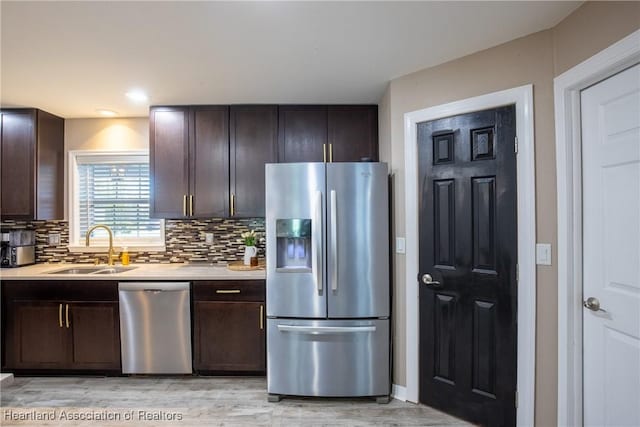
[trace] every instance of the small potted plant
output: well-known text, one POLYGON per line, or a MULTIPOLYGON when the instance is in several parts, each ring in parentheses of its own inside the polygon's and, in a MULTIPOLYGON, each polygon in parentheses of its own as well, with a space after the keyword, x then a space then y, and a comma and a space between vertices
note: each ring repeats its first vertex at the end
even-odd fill
POLYGON ((244 257, 243 261, 244 265, 251 265, 251 257, 257 257, 257 252, 256 243, 258 238, 258 234, 254 230, 250 230, 241 234, 241 238, 242 238, 245 245, 244 257))

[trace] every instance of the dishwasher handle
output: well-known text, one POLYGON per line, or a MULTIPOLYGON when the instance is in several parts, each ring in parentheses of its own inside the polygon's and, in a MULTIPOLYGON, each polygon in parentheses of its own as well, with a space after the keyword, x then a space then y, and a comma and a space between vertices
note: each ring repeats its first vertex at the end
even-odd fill
POLYGON ((190 282, 119 282, 118 287, 119 291, 146 292, 155 292, 188 291, 190 288, 190 282))

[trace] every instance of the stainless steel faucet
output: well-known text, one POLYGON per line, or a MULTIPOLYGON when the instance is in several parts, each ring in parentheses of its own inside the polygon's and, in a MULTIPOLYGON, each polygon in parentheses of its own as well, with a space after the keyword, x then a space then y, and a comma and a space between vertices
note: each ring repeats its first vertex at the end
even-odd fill
POLYGON ((110 266, 114 265, 113 258, 114 257, 113 250, 113 233, 111 229, 106 225, 102 224, 98 224, 88 228, 85 239, 85 245, 88 247, 90 243, 90 236, 93 231, 98 228, 103 228, 108 232, 109 240, 108 265, 110 266))

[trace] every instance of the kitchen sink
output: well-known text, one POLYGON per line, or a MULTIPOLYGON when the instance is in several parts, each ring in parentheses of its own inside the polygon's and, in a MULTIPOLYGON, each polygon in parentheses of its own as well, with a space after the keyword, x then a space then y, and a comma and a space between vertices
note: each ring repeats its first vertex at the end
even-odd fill
POLYGON ((96 272, 103 269, 103 267, 76 267, 72 268, 68 268, 66 269, 49 272, 47 273, 50 274, 88 274, 96 272))
POLYGON ((138 267, 129 267, 120 266, 116 267, 110 267, 102 269, 94 273, 97 274, 115 274, 130 271, 135 269, 138 267))
POLYGON ((49 272, 46 274, 115 274, 124 272, 132 270, 138 267, 123 267, 125 266, 111 267, 98 266, 96 267, 76 267, 70 268, 49 272))

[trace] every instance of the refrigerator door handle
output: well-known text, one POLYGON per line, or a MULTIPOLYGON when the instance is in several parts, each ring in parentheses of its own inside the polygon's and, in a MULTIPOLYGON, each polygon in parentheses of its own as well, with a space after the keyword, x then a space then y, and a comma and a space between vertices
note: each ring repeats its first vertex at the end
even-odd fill
POLYGON ((313 202, 312 235, 312 244, 314 253, 312 259, 312 271, 318 292, 321 293, 323 289, 322 262, 322 194, 320 191, 316 191, 313 202))
POLYGON ((331 327, 323 326, 305 326, 285 325, 281 324, 277 326, 278 330, 284 332, 292 332, 310 334, 318 335, 319 334, 332 334, 349 333, 372 332, 376 331, 376 325, 366 326, 340 327, 338 326, 331 327))
POLYGON ((332 291, 337 291, 338 287, 338 283, 337 272, 338 268, 337 263, 338 263, 337 232, 337 194, 335 190, 331 190, 330 194, 331 206, 330 216, 331 226, 331 242, 330 246, 331 250, 330 258, 331 268, 330 278, 332 291))

